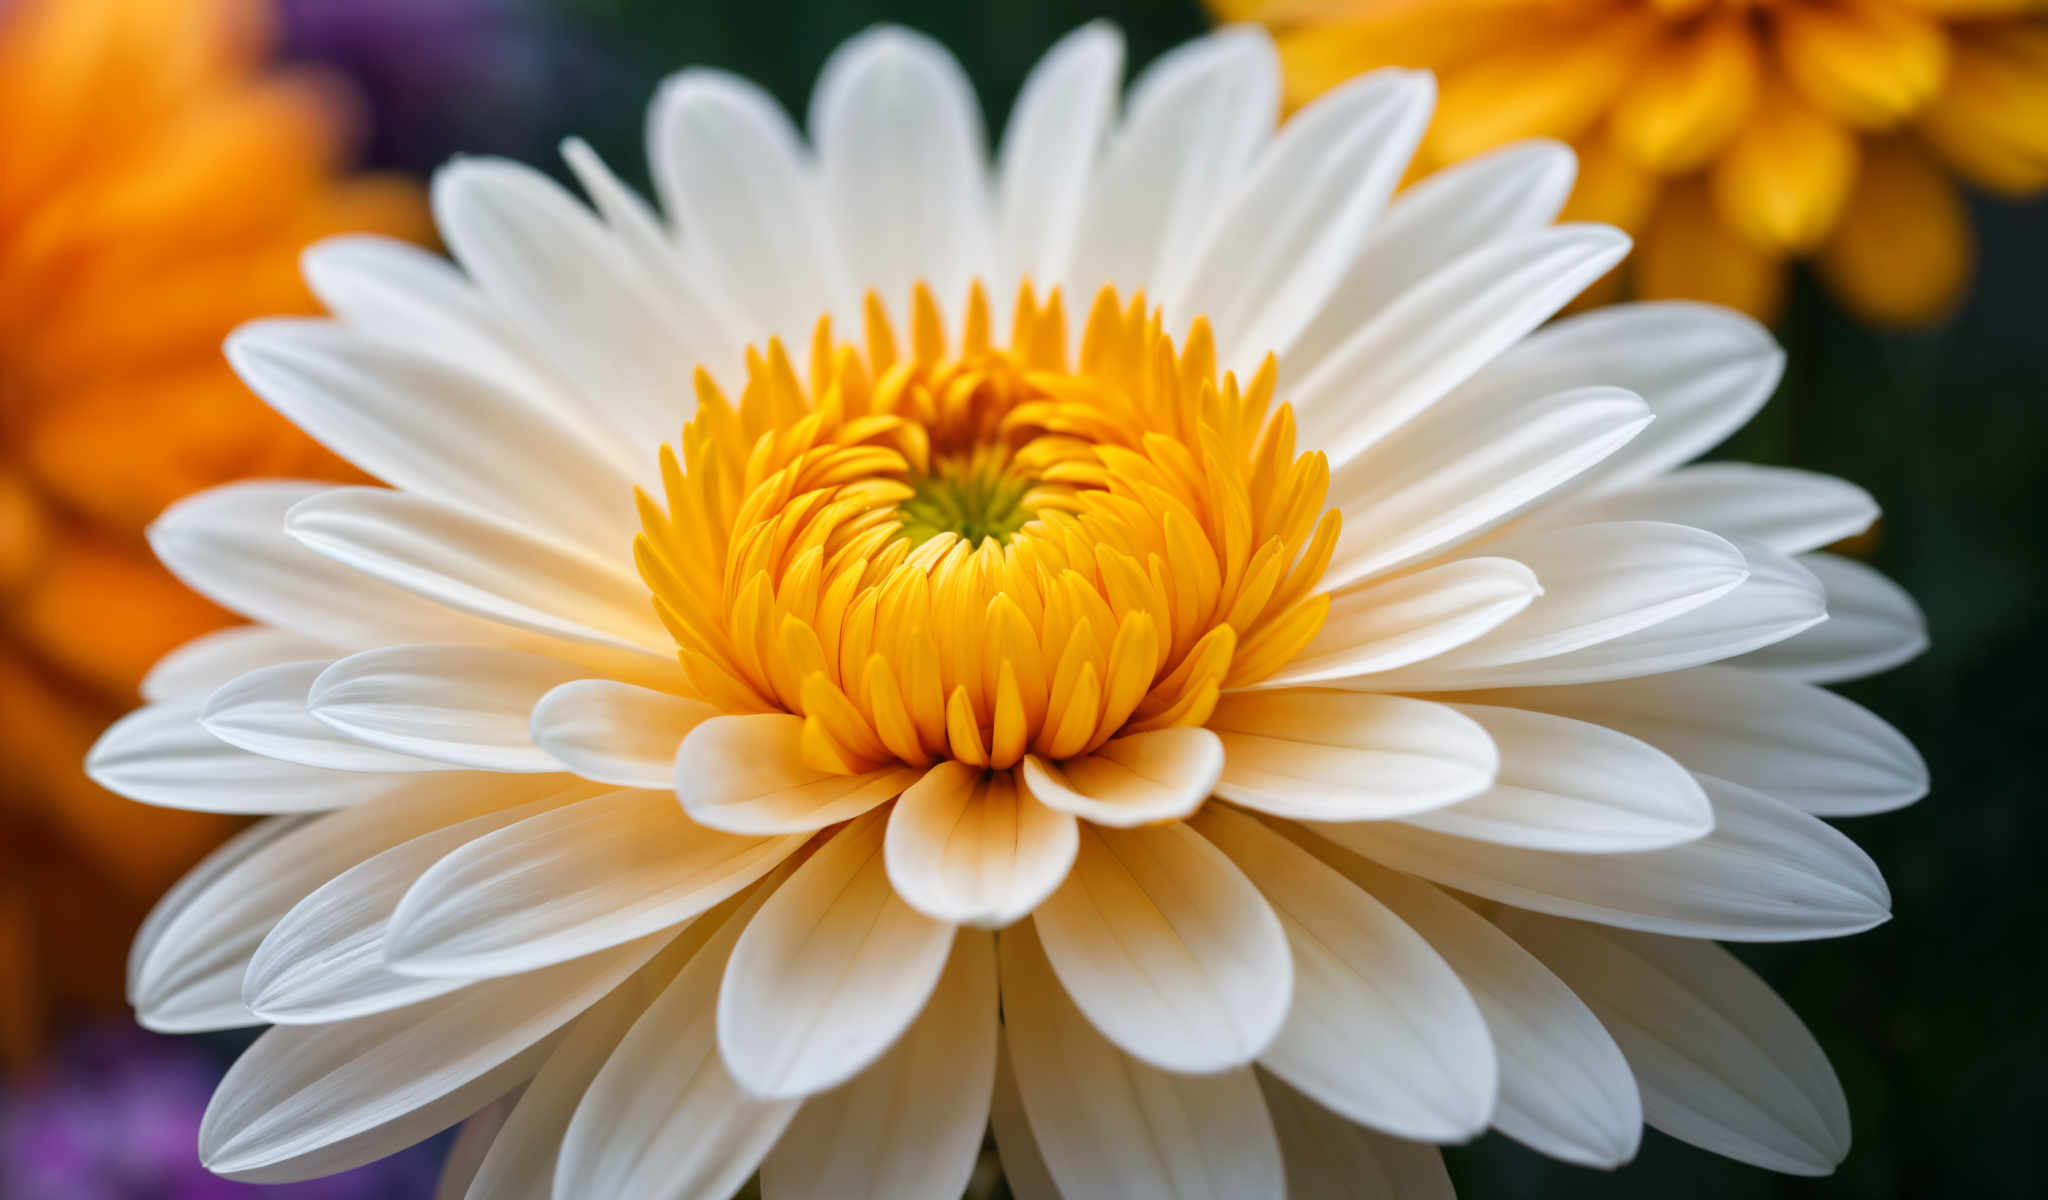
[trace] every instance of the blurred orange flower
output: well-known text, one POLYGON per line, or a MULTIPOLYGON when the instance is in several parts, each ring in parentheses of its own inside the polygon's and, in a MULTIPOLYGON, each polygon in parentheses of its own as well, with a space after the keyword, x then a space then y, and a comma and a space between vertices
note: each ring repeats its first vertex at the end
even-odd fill
POLYGON ((318 237, 354 229, 425 238, 429 224, 418 188, 397 179, 343 174, 357 124, 345 91, 322 75, 268 67, 269 10, 260 0, 22 0, 0 4, 0 602, 0 1058, 15 1062, 32 1053, 49 1016, 119 1002, 122 949, 147 901, 230 829, 229 818, 138 809, 88 784, 79 765, 98 730, 132 702, 142 673, 164 651, 228 619, 163 573, 144 547, 142 528, 168 501, 195 489, 245 475, 341 475, 345 469, 250 395, 224 364, 219 345, 230 328, 255 315, 315 309, 296 271, 299 248, 318 237))
POLYGON ((1580 179, 1566 216, 1613 223, 1639 237, 1632 282, 1636 294, 1714 299, 1769 319, 1781 304, 1789 261, 1810 256, 1831 288, 1865 319, 1892 325, 1924 324, 1950 311, 1968 279, 1972 250, 1966 211, 1950 173, 2003 195, 2028 195, 2048 186, 2048 28, 2038 20, 2045 0, 1209 0, 1221 17, 1264 21, 1278 34, 1294 104, 1366 69, 1388 65, 1434 68, 1440 79, 1440 104, 1418 165, 1431 169, 1531 135, 1567 139, 1580 151, 1580 179))

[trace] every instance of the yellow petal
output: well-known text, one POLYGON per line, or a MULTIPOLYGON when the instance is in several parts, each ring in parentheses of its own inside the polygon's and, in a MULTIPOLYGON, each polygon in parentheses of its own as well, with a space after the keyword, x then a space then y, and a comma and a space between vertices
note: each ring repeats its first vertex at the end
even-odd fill
POLYGON ((1853 185, 1857 161, 1857 140, 1844 126, 1810 106, 1781 81, 1768 82, 1749 118, 1711 170, 1713 195, 1723 219, 1749 241, 1783 251, 1802 252, 1816 247, 1831 230, 1853 185))
POLYGON ((1578 172, 1574 190, 1560 214, 1559 221, 1587 221, 1613 225, 1633 235, 1640 233, 1652 212, 1661 186, 1659 175, 1640 164, 1633 155, 1621 151, 1609 139, 1595 138, 1578 146, 1578 172))
POLYGON ((1724 304, 1767 321, 1774 319, 1783 301, 1785 267, 1781 256, 1740 236, 1721 220, 1704 184, 1695 180, 1668 188, 1638 248, 1635 272, 1636 293, 1644 299, 1685 298, 1724 304))
POLYGON ((1740 126, 1755 102, 1760 73, 1760 56, 1752 27, 1743 16, 1729 15, 1680 30, 1656 49, 1618 98, 1607 130, 1613 145, 1645 167, 1667 173, 1685 172, 1702 167, 1740 126))
POLYGON ((24 479, 0 466, 0 599, 4 599, 26 584, 42 562, 48 543, 48 519, 42 503, 24 479))
POLYGON ((1918 129, 1953 167, 1980 185, 2006 194, 2023 195, 2048 187, 2048 30, 2020 22, 2003 22, 1955 34, 1948 85, 1919 118, 1918 129))
POLYGON ((1948 41, 1937 22, 1888 5, 1857 2, 1835 7, 1793 4, 1783 6, 1776 14, 1776 47, 1784 72, 1809 100, 1841 120, 1864 127, 1887 128, 1922 107, 1939 91, 1948 68, 1948 41))
POLYGON ((1632 8, 1594 23, 1556 26, 1515 39, 1511 44, 1442 74, 1435 122, 1424 144, 1438 162, 1456 161, 1520 138, 1542 136, 1574 140, 1605 111, 1635 70, 1659 23, 1648 11, 1632 8))
POLYGON ((1972 245, 1967 213, 1955 186, 1920 148, 1898 138, 1868 142, 1860 181, 1835 233, 1818 258, 1825 281, 1863 318, 1878 324, 1908 326, 1929 323, 1947 314, 1961 295, 1970 272, 1972 245))

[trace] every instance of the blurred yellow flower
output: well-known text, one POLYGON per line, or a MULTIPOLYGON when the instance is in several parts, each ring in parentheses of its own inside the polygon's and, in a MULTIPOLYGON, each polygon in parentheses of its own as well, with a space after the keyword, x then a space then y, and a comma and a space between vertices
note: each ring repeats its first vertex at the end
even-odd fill
POLYGON ((345 93, 324 76, 267 67, 270 12, 260 0, 21 0, 0 4, 0 715, 0 1062, 31 1053, 46 1012, 119 1000, 121 948, 145 902, 228 830, 228 818, 134 808, 86 782, 78 765, 100 727, 131 702, 143 671, 166 650, 229 618, 175 583, 148 555, 141 530, 167 502, 195 489, 245 475, 340 475, 345 469, 245 391, 221 358, 223 336, 252 315, 315 309, 296 269, 299 248, 314 238, 357 228, 424 238, 427 219, 418 189, 397 179, 341 175, 356 123, 345 93))
POLYGON ((2048 186, 2048 28, 2043 0, 1209 0, 1221 18, 1259 20, 1275 28, 1285 60, 1290 101, 1296 104, 1361 71, 1386 65, 1433 68, 1440 78, 1441 100, 1421 158, 1425 168, 1464 159, 1518 138, 1541 136, 1571 140, 1580 152, 1580 179, 1565 216, 1615 223, 1639 237, 1631 282, 1639 295, 1692 297, 1728 303, 1768 319, 1781 303, 1789 261, 1810 256, 1834 291, 1869 321, 1906 326, 1936 319, 1953 307, 1970 272, 1971 240, 1965 209, 1949 172, 1997 193, 2026 196, 2048 186))

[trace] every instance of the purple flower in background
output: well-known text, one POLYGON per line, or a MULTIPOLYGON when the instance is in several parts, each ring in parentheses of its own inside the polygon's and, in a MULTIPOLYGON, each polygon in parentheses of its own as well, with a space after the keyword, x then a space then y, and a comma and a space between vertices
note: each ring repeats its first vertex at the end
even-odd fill
POLYGON ((206 1172, 197 1159, 197 1131, 208 1098, 225 1067, 203 1044, 160 1037, 128 1026, 110 1026, 79 1035, 38 1072, 0 1085, 0 1197, 60 1197, 64 1200, 406 1200, 430 1196, 439 1170, 440 1144, 429 1143, 354 1171, 300 1184, 259 1187, 221 1179, 206 1172))
POLYGON ((278 0, 284 57, 328 66, 348 76, 366 99, 372 121, 370 157, 376 163, 418 170, 434 167, 457 151, 501 154, 530 159, 549 153, 560 131, 563 109, 592 88, 597 73, 595 56, 546 16, 537 0, 278 0))

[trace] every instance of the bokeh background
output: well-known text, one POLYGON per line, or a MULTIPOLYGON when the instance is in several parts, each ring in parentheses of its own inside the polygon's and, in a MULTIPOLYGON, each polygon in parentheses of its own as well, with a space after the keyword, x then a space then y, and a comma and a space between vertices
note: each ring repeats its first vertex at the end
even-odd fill
MULTIPOLYGON (((2048 1194, 2048 968, 2048 800, 2043 784, 2048 725, 2048 414, 2048 204, 1976 201, 1980 275, 1954 318, 1924 333, 1878 333, 1854 323, 1803 278, 1778 329, 1792 363, 1775 403, 1723 453, 1839 474, 1870 488, 1888 514, 1863 551, 1920 599, 1932 628, 1933 651, 1902 670, 1845 690, 1905 730, 1930 760, 1934 794, 1908 810, 1848 823, 1891 881, 1896 917, 1877 931, 1837 942, 1738 948, 1805 1016, 1839 1070, 1855 1116, 1855 1150, 1837 1175, 1821 1181, 1775 1177, 1649 1134, 1638 1162, 1615 1175, 1556 1165, 1496 1136, 1450 1153, 1451 1171, 1467 1195, 1503 1197, 1820 1198, 2034 1197, 2048 1194)), ((1125 29, 1134 68, 1206 24, 1192 0, 282 0, 286 54, 347 73, 370 103, 369 153, 378 164, 420 171, 456 152, 507 153, 559 172, 554 145, 571 130, 587 138, 628 177, 644 181, 641 108, 663 73, 692 62, 724 66, 758 80, 801 114, 813 76, 834 44, 878 19, 922 27, 955 50, 976 82, 995 130, 1030 64, 1061 33, 1091 17, 1108 16, 1125 29)), ((237 1047, 237 1038, 164 1040, 102 1020, 55 1036, 41 1062, 0 1084, 0 1197, 428 1197, 439 1143, 347 1179, 284 1190, 206 1181, 189 1164, 192 1131, 209 1086, 237 1047)))

